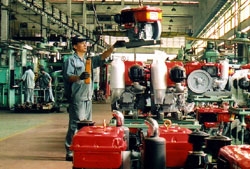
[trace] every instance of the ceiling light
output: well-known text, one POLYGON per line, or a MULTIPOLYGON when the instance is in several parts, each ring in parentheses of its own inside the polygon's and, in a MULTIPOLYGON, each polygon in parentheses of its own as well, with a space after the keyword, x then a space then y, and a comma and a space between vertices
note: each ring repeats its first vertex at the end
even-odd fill
POLYGON ((171 26, 170 27, 169 25, 168 30, 171 30, 171 26))
POLYGON ((171 10, 172 11, 176 11, 176 8, 173 7, 171 10))
POLYGON ((173 21, 172 17, 169 21, 169 22, 173 22, 173 21))

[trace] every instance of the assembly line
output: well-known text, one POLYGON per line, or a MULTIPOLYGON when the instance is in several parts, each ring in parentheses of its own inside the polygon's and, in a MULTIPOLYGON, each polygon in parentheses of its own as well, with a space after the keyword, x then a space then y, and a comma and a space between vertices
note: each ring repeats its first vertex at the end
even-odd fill
MULTIPOLYGON (((27 43, 27 37, 8 39, 1 38, 0 45, 0 148, 0 168, 11 168, 15 169, 30 168, 52 169, 56 168, 89 169, 234 169, 249 169, 250 163, 250 67, 249 62, 250 56, 248 32, 242 29, 235 30, 233 35, 234 39, 227 39, 195 37, 186 37, 186 46, 179 49, 175 58, 154 55, 146 61, 136 60, 136 49, 143 47, 150 48, 163 45, 162 39, 164 10, 157 6, 144 5, 142 0, 135 7, 123 8, 120 12, 112 16, 120 31, 126 34, 126 39, 116 39, 114 43, 106 43, 102 37, 102 31, 98 31, 90 35, 89 31, 47 1, 15 0, 12 5, 20 5, 41 16, 42 22, 44 17, 68 29, 67 36, 46 37, 32 38, 32 42, 27 43), (116 51, 134 49, 134 59, 129 58, 127 52, 121 57, 115 55, 116 51), (197 52, 201 44, 206 44, 203 50, 197 52)), ((221 2, 221 9, 217 15, 234 8, 231 3, 221 2)), ((1 4, 1 16, 5 16, 5 8, 9 10, 8 0, 1 4)), ((174 1, 168 2, 163 2, 174 7, 179 3, 185 6, 185 2, 174 1)), ((238 4, 250 9, 250 4, 246 5, 247 1, 242 0, 238 4)), ((6 27, 1 27, 1 37, 7 31, 6 27)), ((95 15, 95 6, 91 0, 92 9, 95 15)))

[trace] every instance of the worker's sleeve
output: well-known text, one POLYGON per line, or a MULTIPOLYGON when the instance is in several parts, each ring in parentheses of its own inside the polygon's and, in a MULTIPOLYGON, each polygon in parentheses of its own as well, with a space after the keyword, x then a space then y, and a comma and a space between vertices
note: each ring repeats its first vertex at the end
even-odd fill
POLYGON ((69 79, 69 77, 75 75, 73 76, 77 75, 77 72, 75 67, 75 65, 76 67, 75 62, 73 57, 71 57, 67 59, 64 64, 64 70, 65 68, 64 74, 64 78, 69 79))
POLYGON ((27 72, 25 72, 22 77, 22 80, 25 81, 27 74, 27 72))

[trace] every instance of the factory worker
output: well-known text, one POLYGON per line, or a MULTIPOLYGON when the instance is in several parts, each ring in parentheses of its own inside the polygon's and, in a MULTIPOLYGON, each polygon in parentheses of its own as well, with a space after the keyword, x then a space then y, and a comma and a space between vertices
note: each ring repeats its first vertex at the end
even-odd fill
POLYGON ((27 68, 25 72, 22 77, 21 81, 25 82, 24 83, 25 93, 25 98, 26 104, 33 104, 34 102, 34 94, 35 80, 35 76, 31 66, 27 66, 27 68))
MULTIPOLYGON (((93 77, 91 77, 91 73, 85 71, 87 56, 87 41, 85 38, 78 36, 74 36, 72 39, 72 47, 75 53, 71 56, 64 62, 63 69, 64 82, 71 84, 70 90, 67 91, 70 92, 69 105, 68 109, 69 117, 68 131, 67 132, 65 141, 66 155, 66 161, 73 161, 72 153, 70 150, 70 144, 71 146, 73 136, 77 130, 77 122, 84 120, 92 120, 92 98, 94 86, 93 85, 93 77), (85 80, 90 78, 91 82, 87 84, 85 80)), ((104 52, 102 54, 91 57, 91 72, 96 68, 101 66, 104 60, 111 55, 115 47, 113 45, 108 49, 104 52)))
POLYGON ((48 103, 49 102, 54 102, 54 98, 52 88, 52 77, 48 74, 50 73, 47 73, 43 67, 41 68, 40 69, 41 74, 39 78, 39 82, 40 88, 44 90, 45 94, 44 92, 44 101, 48 103))

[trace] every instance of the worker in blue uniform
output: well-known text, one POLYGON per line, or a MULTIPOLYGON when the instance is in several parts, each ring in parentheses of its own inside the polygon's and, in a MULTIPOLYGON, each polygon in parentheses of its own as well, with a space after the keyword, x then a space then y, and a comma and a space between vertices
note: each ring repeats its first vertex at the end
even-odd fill
MULTIPOLYGON (((92 99, 94 86, 93 85, 93 77, 91 77, 91 82, 88 84, 85 83, 85 79, 89 78, 91 75, 85 70, 87 55, 87 41, 84 37, 76 36, 72 38, 72 46, 75 53, 67 59, 64 63, 63 68, 63 75, 66 83, 71 83, 71 92, 69 100, 69 105, 68 109, 69 115, 69 123, 65 141, 66 155, 66 161, 73 161, 72 153, 70 150, 70 146, 72 142, 73 135, 77 132, 77 122, 84 120, 92 121, 92 99)), ((95 68, 100 67, 105 59, 110 56, 113 51, 115 47, 113 45, 103 53, 99 55, 91 57, 91 63, 92 61, 91 67, 92 71, 95 68)))
POLYGON ((25 98, 26 104, 33 104, 34 102, 34 94, 35 80, 35 76, 31 66, 27 66, 27 68, 25 72, 22 77, 21 81, 25 82, 24 83, 25 93, 25 98))
POLYGON ((48 103, 49 102, 54 102, 54 98, 52 88, 52 78, 49 74, 49 72, 48 74, 42 66, 40 69, 41 74, 39 78, 39 82, 40 88, 44 90, 44 101, 48 103))

